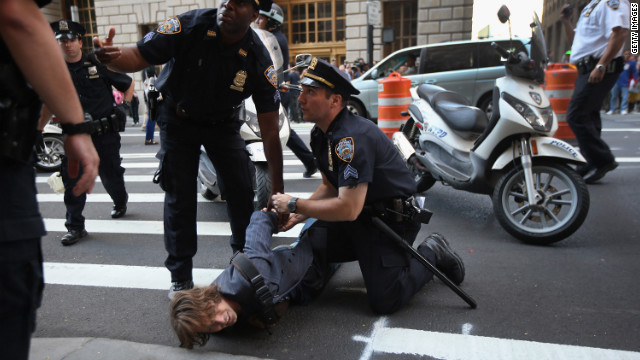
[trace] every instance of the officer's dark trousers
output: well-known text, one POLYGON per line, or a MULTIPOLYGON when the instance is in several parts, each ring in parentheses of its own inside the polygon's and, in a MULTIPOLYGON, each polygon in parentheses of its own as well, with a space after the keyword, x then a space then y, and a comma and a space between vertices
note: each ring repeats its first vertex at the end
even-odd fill
POLYGON ((598 168, 609 164, 614 161, 614 157, 609 147, 601 138, 601 134, 602 124, 600 114, 600 110, 604 99, 618 78, 619 73, 607 73, 601 82, 597 83, 588 83, 589 73, 584 74, 580 74, 576 80, 574 91, 567 112, 567 122, 576 136, 580 150, 589 165, 598 168))
MULTIPOLYGON (((92 136, 93 142, 100 159, 99 170, 99 174, 102 184, 116 206, 126 205, 128 198, 124 181, 124 174, 125 170, 121 165, 122 160, 120 156, 121 140, 120 134, 115 132, 111 132, 105 134, 92 136)), ((74 196, 72 191, 80 176, 70 179, 67 172, 67 160, 65 157, 62 163, 61 172, 62 178, 65 188, 64 201, 67 209, 65 226, 70 230, 77 230, 84 229, 85 218, 82 214, 86 201, 86 194, 84 193, 79 196, 74 196)))
POLYGON ((41 243, 41 236, 45 233, 44 226, 36 201, 36 190, 33 165, 19 164, 0 158, 0 188, 3 192, 0 198, 0 358, 21 360, 28 358, 31 335, 35 328, 36 310, 40 306, 44 284, 43 277, 41 243))
POLYGON ((290 148, 293 152, 301 161, 307 169, 314 167, 314 157, 312 152, 308 148, 304 142, 293 129, 291 129, 289 138, 287 142, 286 146, 290 148))
MULTIPOLYGON (((362 215, 354 222, 334 222, 316 221, 309 230, 308 236, 317 249, 318 241, 322 240, 326 241, 326 262, 330 263, 339 262, 358 261, 364 280, 370 305, 373 311, 382 314, 390 314, 400 309, 418 291, 428 282, 432 279, 433 275, 423 265, 374 226, 369 217, 362 215)), ((420 229, 420 224, 413 222, 391 222, 387 224, 411 245, 420 229)), ((435 255, 430 250, 422 254, 431 262, 435 264, 435 255)))
POLYGON ((163 110, 159 118, 161 141, 161 149, 158 155, 161 162, 159 182, 165 192, 164 213, 164 231, 165 247, 168 253, 165 264, 171 273, 172 281, 184 281, 192 279, 192 258, 197 252, 196 216, 197 212, 197 174, 199 163, 200 148, 202 143, 216 170, 222 197, 227 201, 227 208, 232 234, 230 241, 232 250, 242 250, 245 240, 245 233, 253 211, 253 187, 252 178, 255 172, 247 151, 245 143, 239 134, 240 122, 236 120, 217 125, 207 125, 190 123, 186 120, 177 123, 167 121, 167 113, 163 110))

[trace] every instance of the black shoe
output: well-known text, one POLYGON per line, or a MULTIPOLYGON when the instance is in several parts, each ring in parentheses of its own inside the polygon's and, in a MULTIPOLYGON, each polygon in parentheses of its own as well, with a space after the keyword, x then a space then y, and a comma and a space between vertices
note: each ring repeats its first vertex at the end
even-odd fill
POLYGON ((584 179, 587 184, 591 184, 595 183, 601 179, 606 175, 606 173, 611 171, 617 168, 618 167, 618 163, 614 161, 613 162, 599 168, 585 176, 584 179))
POLYGON ((172 282, 172 284, 169 290, 168 296, 170 300, 172 300, 176 293, 180 291, 192 289, 194 286, 193 280, 190 280, 186 281, 172 282))
POLYGON ((582 178, 595 168, 591 165, 589 164, 585 164, 576 167, 576 171, 582 178))
POLYGON ((127 210, 127 208, 126 204, 121 206, 114 205, 114 206, 111 212, 111 217, 114 218, 119 218, 125 215, 127 210))
POLYGON ((426 246, 434 252, 436 257, 436 268, 441 271, 453 282, 459 286, 463 282, 465 275, 465 268, 461 258, 450 246, 446 239, 441 235, 437 233, 434 233, 428 236, 423 243, 418 247, 426 246))
POLYGON ((72 245, 76 243, 82 238, 88 235, 88 234, 85 229, 82 229, 78 230, 69 230, 61 239, 61 241, 62 245, 67 246, 72 245))
POLYGON ((303 177, 305 178, 309 178, 313 176, 318 170, 317 165, 316 167, 315 162, 312 166, 308 167, 306 167, 306 171, 303 173, 303 177))

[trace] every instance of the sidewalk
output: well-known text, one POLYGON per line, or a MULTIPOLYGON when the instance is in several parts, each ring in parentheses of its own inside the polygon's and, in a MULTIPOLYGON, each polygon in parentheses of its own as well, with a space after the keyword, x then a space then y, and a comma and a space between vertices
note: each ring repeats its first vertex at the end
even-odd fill
POLYGON ((177 359, 192 360, 208 359, 225 360, 259 360, 259 358, 226 354, 215 352, 208 352, 197 349, 189 350, 173 346, 168 346, 138 343, 126 341, 101 338, 32 338, 29 360, 84 360, 89 359, 112 360, 173 360, 177 359))

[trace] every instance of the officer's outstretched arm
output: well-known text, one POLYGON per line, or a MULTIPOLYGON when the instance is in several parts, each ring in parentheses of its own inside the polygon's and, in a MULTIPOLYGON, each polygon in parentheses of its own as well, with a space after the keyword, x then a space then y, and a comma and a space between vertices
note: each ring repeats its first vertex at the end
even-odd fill
POLYGON ((144 59, 136 45, 123 47, 113 46, 113 38, 115 35, 115 28, 110 28, 108 36, 104 40, 100 40, 99 37, 94 37, 93 40, 94 52, 100 62, 118 71, 128 73, 137 72, 151 65, 144 59))
MULTIPOLYGON (((337 196, 329 197, 320 196, 320 191, 329 194, 334 187, 323 178, 323 184, 313 193, 316 198, 304 199, 298 199, 296 202, 297 208, 296 213, 326 221, 352 221, 356 219, 362 211, 364 204, 368 188, 368 183, 362 183, 352 186, 344 186, 339 188, 337 196)), ((291 197, 289 194, 279 194, 273 197, 274 204, 278 213, 288 214, 287 204, 291 197)))

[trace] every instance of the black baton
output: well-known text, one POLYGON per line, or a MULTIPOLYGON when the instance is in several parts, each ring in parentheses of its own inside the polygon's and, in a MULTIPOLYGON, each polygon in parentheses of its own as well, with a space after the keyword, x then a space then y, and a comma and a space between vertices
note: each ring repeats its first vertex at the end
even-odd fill
POLYGON ((473 298, 463 291, 460 287, 455 284, 444 274, 439 270, 414 248, 406 242, 392 229, 380 219, 373 215, 372 220, 374 225, 394 240, 399 245, 407 250, 430 271, 442 281, 467 303, 473 309, 477 308, 477 304, 473 298))

